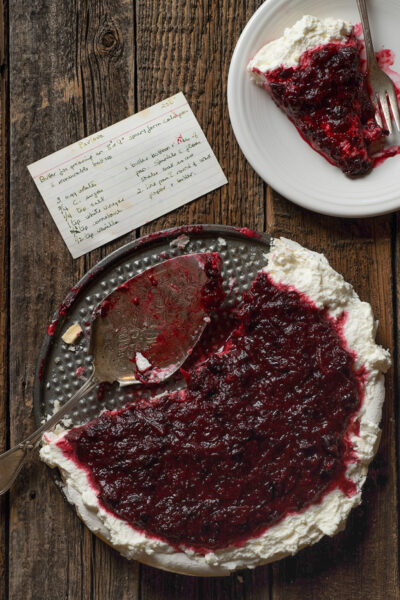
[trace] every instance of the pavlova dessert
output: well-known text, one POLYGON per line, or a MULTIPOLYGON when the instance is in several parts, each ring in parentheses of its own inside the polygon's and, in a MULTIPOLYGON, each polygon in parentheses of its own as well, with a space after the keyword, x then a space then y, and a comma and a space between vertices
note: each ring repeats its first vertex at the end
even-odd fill
POLYGON ((253 79, 270 93, 274 101, 286 114, 306 141, 332 164, 337 166, 347 175, 352 177, 367 174, 374 165, 373 154, 382 147, 387 132, 375 122, 375 110, 370 98, 365 68, 363 72, 360 56, 360 45, 349 22, 333 18, 319 19, 307 14, 291 27, 286 29, 282 37, 263 46, 250 61, 247 68, 253 79))
POLYGON ((200 346, 182 370, 187 387, 155 397, 138 397, 122 409, 106 412, 82 426, 46 434, 40 457, 49 465, 60 469, 66 495, 88 527, 129 559, 136 559, 160 568, 192 575, 226 575, 235 570, 264 564, 298 552, 302 548, 343 529, 351 509, 359 504, 368 466, 378 448, 384 389, 384 373, 390 365, 389 353, 375 343, 376 325, 370 305, 361 301, 350 284, 330 266, 325 257, 286 239, 275 239, 265 259, 265 266, 235 309, 217 308, 209 326, 214 335, 223 320, 224 341, 215 345, 205 334, 200 346))

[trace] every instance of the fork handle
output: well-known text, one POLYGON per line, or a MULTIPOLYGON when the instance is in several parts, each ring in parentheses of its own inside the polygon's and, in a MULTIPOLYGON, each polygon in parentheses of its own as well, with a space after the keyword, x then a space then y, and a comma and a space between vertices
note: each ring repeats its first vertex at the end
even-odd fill
POLYGON ((0 455, 0 495, 4 494, 11 486, 15 480, 30 452, 37 446, 41 439, 44 432, 52 428, 68 412, 85 396, 96 387, 99 382, 93 372, 89 378, 75 394, 63 405, 59 411, 28 437, 13 448, 0 455))
POLYGON ((373 45, 369 22, 367 9, 366 0, 357 0, 358 9, 360 14, 361 20, 364 36, 368 67, 371 68, 378 66, 373 45))

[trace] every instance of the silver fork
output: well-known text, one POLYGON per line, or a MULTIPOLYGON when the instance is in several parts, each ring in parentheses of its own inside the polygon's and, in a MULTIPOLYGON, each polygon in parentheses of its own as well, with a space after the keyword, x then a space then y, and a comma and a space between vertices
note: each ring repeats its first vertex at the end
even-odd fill
POLYGON ((400 119, 398 102, 394 85, 390 78, 378 65, 374 51, 367 12, 366 0, 357 0, 357 3, 361 19, 364 35, 368 68, 369 72, 369 81, 376 104, 376 113, 375 117, 378 125, 385 128, 392 134, 392 121, 390 111, 391 110, 397 129, 400 133, 400 119), (382 121, 380 110, 381 109, 384 118, 382 121))

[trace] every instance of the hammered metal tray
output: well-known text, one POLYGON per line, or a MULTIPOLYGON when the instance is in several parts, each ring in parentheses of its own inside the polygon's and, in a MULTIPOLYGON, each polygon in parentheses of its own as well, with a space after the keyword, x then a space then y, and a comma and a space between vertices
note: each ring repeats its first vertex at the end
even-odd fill
MULTIPOLYGON (((73 394, 91 374, 91 358, 88 353, 90 323, 92 311, 99 302, 123 282, 165 259, 190 253, 217 251, 223 260, 222 274, 225 291, 229 293, 226 302, 233 304, 251 284, 259 270, 266 265, 266 254, 270 246, 270 237, 266 234, 255 234, 248 229, 217 225, 195 225, 179 227, 143 237, 120 248, 101 261, 93 268, 74 286, 57 311, 42 345, 37 365, 34 392, 34 410, 36 422, 38 426, 73 394), (63 343, 62 336, 74 322, 79 322, 84 332, 74 345, 63 343), (176 241, 183 234, 183 239, 176 241)), ((98 416, 102 410, 119 408, 129 400, 129 388, 121 388, 116 384, 95 391, 85 397, 68 417, 67 425, 78 425, 98 416)), ((179 381, 171 380, 169 389, 178 389, 179 381)))

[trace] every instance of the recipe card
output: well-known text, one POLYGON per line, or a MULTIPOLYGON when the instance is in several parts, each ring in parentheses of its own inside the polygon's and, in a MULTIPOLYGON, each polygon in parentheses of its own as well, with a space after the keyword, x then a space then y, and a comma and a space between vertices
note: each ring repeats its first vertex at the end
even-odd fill
POLYGON ((184 95, 180 93, 125 119, 95 134, 81 140, 32 164, 28 168, 72 256, 76 258, 178 207, 227 183, 226 178, 184 95))

